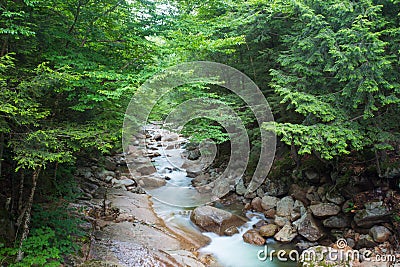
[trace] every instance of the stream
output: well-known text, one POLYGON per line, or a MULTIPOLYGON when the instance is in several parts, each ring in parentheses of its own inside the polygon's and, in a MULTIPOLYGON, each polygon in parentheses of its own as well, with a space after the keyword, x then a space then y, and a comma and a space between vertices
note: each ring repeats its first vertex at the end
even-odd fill
MULTIPOLYGON (((154 157, 152 161, 160 175, 169 177, 166 185, 159 188, 146 190, 152 197, 153 203, 153 207, 158 216, 163 219, 166 223, 176 229, 180 229, 187 232, 200 232, 199 228, 190 221, 190 211, 197 206, 204 204, 205 199, 199 199, 195 189, 191 184, 192 178, 187 177, 186 171, 181 167, 185 160, 181 155, 186 150, 180 145, 175 145, 173 148, 165 149, 166 146, 159 145, 153 146, 153 150, 157 147, 160 156, 154 157)), ((202 234, 208 237, 211 241, 207 246, 203 247, 199 250, 200 254, 211 254, 218 261, 218 266, 235 267, 280 266, 296 266, 296 263, 291 261, 285 262, 279 261, 276 257, 271 261, 268 259, 264 261, 259 260, 257 255, 259 250, 264 250, 264 245, 263 247, 248 244, 243 241, 242 235, 261 219, 267 220, 262 213, 247 212, 246 217, 250 219, 246 224, 239 228, 239 233, 229 236, 218 236, 217 234, 208 232, 202 234)), ((272 237, 267 242, 268 251, 275 250, 286 250, 294 249, 294 244, 277 244, 272 237)), ((242 210, 243 206, 241 203, 235 203, 235 205, 229 206, 218 205, 217 207, 243 216, 242 210)), ((159 129, 148 128, 147 130, 151 135, 159 134, 159 129)), ((187 140, 180 138, 176 144, 184 144, 187 140)))

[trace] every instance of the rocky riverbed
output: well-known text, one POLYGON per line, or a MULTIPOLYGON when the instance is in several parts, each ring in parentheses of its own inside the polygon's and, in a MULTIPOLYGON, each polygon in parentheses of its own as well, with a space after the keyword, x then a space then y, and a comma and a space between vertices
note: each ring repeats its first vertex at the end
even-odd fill
POLYGON ((155 168, 151 163, 151 158, 158 156, 157 152, 150 153, 136 146, 130 157, 125 154, 116 155, 106 158, 105 169, 95 166, 80 168, 78 174, 81 180, 81 190, 82 196, 78 202, 70 205, 81 211, 80 215, 90 222, 86 227, 91 233, 91 240, 85 248, 81 266, 204 266, 196 251, 208 243, 210 239, 198 232, 182 227, 169 225, 156 213, 153 207, 153 201, 149 195, 145 194, 141 186, 155 188, 165 185, 166 179, 156 172, 155 168), (135 166, 135 178, 128 170, 129 159, 135 166))
MULTIPOLYGON (((81 180, 82 197, 79 203, 73 204, 83 210, 87 220, 93 225, 92 240, 85 250, 85 265, 113 264, 117 266, 217 266, 218 262, 211 253, 204 254, 198 252, 200 248, 208 244, 212 235, 202 235, 200 231, 212 232, 220 236, 240 236, 242 242, 261 247, 266 244, 292 244, 286 249, 296 247, 299 252, 314 250, 322 251, 332 248, 362 251, 371 250, 371 257, 382 255, 394 255, 394 261, 400 259, 400 255, 396 250, 396 230, 391 223, 392 212, 388 197, 397 198, 397 193, 389 190, 379 195, 358 194, 350 195, 345 191, 331 190, 330 180, 318 173, 309 171, 304 174, 305 183, 287 183, 269 179, 255 192, 248 192, 246 188, 246 177, 242 177, 235 185, 213 182, 222 173, 223 167, 208 166, 209 158, 202 158, 199 147, 189 147, 185 150, 180 149, 186 141, 177 134, 162 130, 156 125, 151 125, 144 134, 135 136, 127 148, 126 153, 107 157, 103 167, 91 166, 80 168, 78 174, 81 180), (192 223, 181 224, 173 222, 172 218, 177 216, 162 216, 163 211, 171 212, 157 204, 158 213, 153 206, 154 200, 144 193, 143 187, 148 192, 163 202, 182 207, 193 207, 207 203, 210 199, 215 200, 214 206, 236 203, 241 203, 245 209, 262 215, 258 221, 246 228, 242 226, 246 220, 244 213, 237 215, 208 205, 197 208, 191 213, 189 209, 181 208, 174 212, 183 212, 187 220, 191 219, 192 223), (230 191, 224 199, 212 198, 216 188, 220 191, 230 191), (336 240, 344 240, 345 247, 336 248, 336 240), (357 198, 367 198, 357 202, 357 198)), ((352 262, 358 266, 390 266, 388 262, 372 265, 364 259, 352 262)), ((324 266, 340 266, 338 262, 328 259, 324 266)))

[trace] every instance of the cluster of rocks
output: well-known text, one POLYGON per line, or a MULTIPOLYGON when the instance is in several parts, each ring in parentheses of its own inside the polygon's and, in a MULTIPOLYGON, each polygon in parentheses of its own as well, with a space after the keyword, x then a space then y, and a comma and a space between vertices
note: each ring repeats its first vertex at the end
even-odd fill
POLYGON ((143 189, 138 185, 132 176, 126 168, 126 164, 124 160, 123 154, 119 154, 112 157, 106 157, 104 166, 98 166, 94 165, 90 167, 81 167, 77 169, 76 176, 79 180, 79 185, 81 193, 80 199, 85 199, 89 200, 93 198, 96 191, 99 187, 108 187, 119 188, 130 191, 136 193, 144 193, 143 189), (114 160, 118 158, 118 161, 114 160))
POLYGON ((260 245, 265 244, 267 238, 273 238, 278 241, 284 243, 294 242, 300 251, 322 244, 330 246, 338 239, 343 238, 349 248, 357 250, 370 249, 377 255, 393 252, 391 244, 395 244, 394 230, 390 223, 392 212, 384 205, 383 201, 371 199, 365 202, 363 206, 355 207, 351 200, 347 200, 339 193, 327 192, 326 187, 318 187, 312 186, 305 189, 296 184, 292 184, 287 192, 288 196, 280 197, 267 195, 255 197, 249 201, 245 199, 247 203, 245 208, 263 213, 267 219, 257 223, 253 229, 246 232, 243 236, 244 241, 251 244, 260 245))
POLYGON ((85 199, 91 199, 94 192, 101 186, 106 187, 119 188, 136 193, 144 193, 143 189, 160 187, 165 185, 169 177, 159 174, 152 163, 152 158, 160 156, 160 147, 164 144, 168 145, 167 149, 178 146, 179 135, 172 133, 166 132, 161 135, 161 133, 151 134, 136 134, 132 139, 126 153, 116 154, 112 156, 106 156, 103 163, 87 167, 80 167, 77 171, 76 176, 80 178, 81 193, 85 199))

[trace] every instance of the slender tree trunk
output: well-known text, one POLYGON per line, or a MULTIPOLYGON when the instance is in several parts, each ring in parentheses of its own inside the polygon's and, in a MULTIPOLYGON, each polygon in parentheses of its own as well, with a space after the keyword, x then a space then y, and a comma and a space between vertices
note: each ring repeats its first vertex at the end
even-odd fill
POLYGON ((21 212, 22 210, 23 198, 24 184, 25 176, 23 171, 22 170, 21 174, 19 190, 18 203, 18 211, 21 212))
POLYGON ((34 196, 37 184, 37 180, 40 172, 40 168, 38 168, 33 172, 32 179, 32 186, 31 191, 27 204, 25 213, 25 217, 23 225, 23 230, 22 235, 20 241, 19 250, 17 256, 17 262, 21 261, 22 260, 24 255, 23 256, 22 246, 24 241, 25 241, 29 234, 29 227, 31 216, 31 210, 34 196))

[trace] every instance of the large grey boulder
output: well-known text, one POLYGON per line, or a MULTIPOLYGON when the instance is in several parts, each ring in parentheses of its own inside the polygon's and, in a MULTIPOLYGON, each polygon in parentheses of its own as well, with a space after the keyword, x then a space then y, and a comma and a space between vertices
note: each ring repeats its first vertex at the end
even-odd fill
POLYGON ((161 138, 161 141, 166 142, 177 141, 179 139, 179 135, 175 133, 164 133, 161 138))
POLYGON ((297 226, 297 230, 299 234, 308 240, 312 242, 314 242, 318 240, 324 236, 324 231, 323 229, 313 217, 310 213, 305 213, 300 219, 293 223, 293 224, 297 226))
POLYGON ((188 178, 189 177, 194 178, 198 176, 202 173, 203 167, 202 162, 201 164, 200 160, 190 161, 192 160, 187 160, 183 163, 182 168, 186 170, 188 178))
POLYGON ((322 203, 318 204, 312 205, 311 204, 310 209, 314 216, 319 217, 324 217, 337 215, 340 211, 340 207, 338 205, 331 203, 322 203))
POLYGON ((262 199, 261 206, 264 210, 268 210, 276 207, 279 200, 279 198, 271 196, 263 196, 262 199))
POLYGON ((277 202, 277 208, 276 213, 278 216, 287 217, 291 216, 292 212, 293 212, 294 202, 293 198, 290 196, 288 196, 281 199, 281 200, 277 202))
POLYGON ((338 193, 327 193, 326 196, 326 198, 328 201, 333 203, 339 205, 343 204, 345 202, 345 198, 338 193))
POLYGON ((336 215, 338 216, 333 216, 326 219, 322 221, 322 223, 325 227, 330 228, 343 228, 348 227, 350 226, 350 222, 348 218, 343 215, 336 215))
POLYGON ((290 221, 288 217, 285 217, 275 216, 274 220, 274 224, 279 225, 277 226, 282 227, 288 224, 290 225, 290 221))
POLYGON ((139 166, 136 168, 136 172, 137 171, 142 175, 149 175, 155 173, 156 171, 155 167, 151 164, 144 164, 139 166))
POLYGON ((386 241, 390 238, 391 234, 391 233, 386 227, 382 226, 375 226, 371 228, 369 232, 370 234, 373 238, 375 242, 382 243, 386 241))
POLYGON ((368 228, 383 222, 389 222, 390 220, 391 212, 385 207, 384 207, 382 202, 381 201, 379 202, 372 202, 365 204, 365 209, 356 212, 356 215, 354 216, 354 220, 357 225, 358 226, 364 228, 368 228))
POLYGON ((275 234, 274 238, 278 241, 284 243, 288 243, 292 241, 297 235, 296 229, 294 228, 290 225, 285 225, 279 232, 275 234))
POLYGON ((226 229, 233 226, 238 227, 244 224, 245 220, 242 218, 227 211, 222 210, 211 206, 201 206, 193 210, 190 217, 191 221, 201 228, 202 230, 216 233, 220 235, 223 235, 226 229))
POLYGON ((140 186, 144 188, 157 188, 166 185, 166 180, 162 178, 154 176, 143 176, 138 179, 139 181, 140 186))
POLYGON ((126 186, 126 187, 135 185, 136 184, 135 181, 134 181, 131 179, 125 178, 127 179, 117 180, 117 182, 118 184, 126 186))
POLYGON ((240 179, 238 183, 236 185, 236 193, 241 196, 245 195, 247 191, 247 188, 245 187, 243 179, 240 179))

